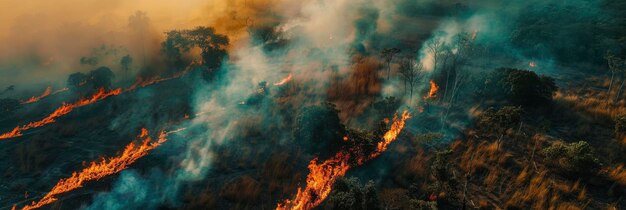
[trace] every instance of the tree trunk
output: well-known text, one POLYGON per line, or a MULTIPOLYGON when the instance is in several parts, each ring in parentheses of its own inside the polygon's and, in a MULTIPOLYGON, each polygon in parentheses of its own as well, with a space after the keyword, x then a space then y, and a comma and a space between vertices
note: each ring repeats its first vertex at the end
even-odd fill
POLYGON ((433 57, 433 68, 432 72, 435 72, 436 71, 437 63, 437 57, 435 52, 435 55, 433 57))
POLYGON ((404 83, 404 96, 406 96, 407 90, 407 83, 405 78, 404 83))
POLYGON ((413 86, 414 86, 412 82, 410 85, 410 103, 412 106, 412 100, 413 90, 413 86))
POLYGON ((389 80, 390 76, 390 63, 392 61, 387 62, 387 71, 388 69, 387 74, 387 80, 389 80))
MULTIPOLYGON (((444 116, 443 115, 441 129, 442 131, 445 127, 445 121, 447 120, 447 116, 448 116, 452 105, 453 105, 456 94, 457 96, 457 91, 460 87, 461 86, 460 82, 458 78, 458 74, 455 74, 455 81, 453 87, 453 89, 451 94, 450 99, 448 102, 444 116)), ((445 103, 445 100, 444 101, 445 103)))
POLYGON ((612 86, 614 79, 614 73, 615 75, 614 71, 611 71, 611 77, 609 86, 607 92, 607 103, 609 102, 611 97, 610 96, 612 86))
POLYGON ((625 75, 622 79, 622 81, 620 87, 619 86, 618 91, 615 97, 615 100, 613 101, 617 102, 621 99, 622 91, 623 93, 623 88, 625 84, 626 80, 626 76, 625 75))

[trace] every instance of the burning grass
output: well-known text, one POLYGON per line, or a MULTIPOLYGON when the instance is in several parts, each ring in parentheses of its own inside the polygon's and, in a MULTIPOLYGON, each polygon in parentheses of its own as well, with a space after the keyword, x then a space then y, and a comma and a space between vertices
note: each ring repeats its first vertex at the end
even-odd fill
POLYGON ((148 152, 156 148, 166 141, 167 141, 167 135, 172 132, 161 132, 155 142, 148 134, 148 130, 142 128, 142 131, 138 138, 143 143, 139 144, 132 142, 128 144, 122 153, 114 157, 108 158, 102 158, 101 160, 91 162, 88 167, 78 172, 73 172, 71 177, 60 180, 46 195, 36 202, 34 201, 30 204, 22 207, 22 210, 35 209, 42 207, 58 200, 58 195, 69 192, 82 187, 86 182, 100 179, 119 172, 125 169, 142 157, 148 154, 148 152))
POLYGON ((12 130, 6 133, 0 134, 0 140, 13 138, 22 136, 24 131, 44 126, 55 122, 58 118, 68 114, 77 108, 89 105, 113 96, 119 95, 125 92, 133 91, 140 87, 144 87, 180 77, 191 71, 191 65, 183 71, 181 71, 169 77, 165 77, 161 78, 159 77, 147 80, 139 79, 136 83, 125 89, 117 88, 118 89, 107 90, 101 87, 98 91, 88 98, 81 99, 73 103, 65 104, 58 108, 45 118, 38 121, 31 122, 25 125, 16 127, 12 130))
POLYGON ((100 89, 100 90, 90 97, 91 98, 82 99, 76 102, 69 104, 64 104, 58 108, 52 113, 46 117, 38 121, 31 122, 25 125, 16 127, 11 131, 0 135, 0 139, 7 139, 22 136, 24 131, 31 129, 40 127, 56 122, 57 118, 66 115, 71 112, 75 109, 81 107, 97 102, 112 96, 118 95, 122 93, 122 89, 118 89, 110 90, 100 89))
POLYGON ((294 199, 279 203, 276 209, 310 209, 314 208, 323 202, 328 197, 337 178, 344 176, 348 169, 352 168, 351 160, 356 160, 356 165, 361 165, 366 161, 376 157, 386 150, 389 144, 395 140, 405 126, 405 122, 410 116, 406 110, 400 118, 395 117, 390 128, 384 135, 382 141, 378 143, 375 151, 368 156, 359 156, 359 148, 351 148, 347 150, 338 152, 331 158, 325 161, 321 162, 316 158, 311 161, 309 165, 310 174, 307 176, 305 189, 299 188, 297 193, 294 199))

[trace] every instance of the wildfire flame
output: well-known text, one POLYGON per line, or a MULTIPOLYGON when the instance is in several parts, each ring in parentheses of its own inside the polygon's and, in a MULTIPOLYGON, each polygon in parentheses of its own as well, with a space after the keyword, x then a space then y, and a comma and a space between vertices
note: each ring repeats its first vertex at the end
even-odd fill
POLYGON ((108 91, 101 89, 89 98, 80 100, 74 103, 68 104, 64 104, 60 107, 56 109, 53 113, 42 119, 22 126, 17 126, 11 131, 0 135, 0 139, 5 139, 17 137, 24 135, 22 132, 27 130, 39 127, 52 123, 56 121, 56 119, 69 113, 76 108, 88 105, 112 96, 122 94, 122 89, 116 89, 108 91))
POLYGON ((148 131, 144 128, 138 138, 142 140, 142 142, 139 146, 134 143, 129 143, 120 155, 108 159, 104 158, 98 161, 91 162, 91 164, 86 168, 79 172, 73 172, 71 177, 62 179, 42 198, 38 202, 33 201, 30 205, 23 206, 22 210, 36 209, 49 204, 57 200, 57 196, 63 193, 69 192, 82 187, 85 182, 94 180, 98 180, 106 176, 117 173, 127 168, 133 163, 143 156, 147 155, 149 151, 159 146, 167 140, 167 136, 169 133, 176 132, 180 130, 169 132, 161 132, 157 140, 153 142, 150 136, 148 136, 148 131))
POLYGON ((289 75, 278 82, 273 84, 275 85, 273 86, 279 86, 283 85, 291 80, 293 76, 291 72, 289 75))
POLYGON ((130 91, 134 90, 139 87, 144 87, 155 84, 165 81, 181 77, 182 76, 191 71, 193 66, 196 64, 196 61, 192 61, 190 65, 189 65, 182 71, 180 71, 176 73, 171 76, 162 78, 159 77, 146 80, 142 78, 137 78, 137 81, 132 85, 124 91, 130 91))
MULTIPOLYGON (((108 91, 101 89, 89 98, 87 99, 82 99, 77 102, 70 104, 64 104, 58 108, 51 114, 45 118, 38 121, 28 123, 30 124, 15 127, 12 131, 0 135, 0 140, 18 137, 23 135, 23 131, 39 127, 55 122, 57 118, 66 115, 71 112, 76 108, 88 105, 107 98, 111 96, 118 95, 122 93, 132 91, 140 87, 145 87, 151 85, 183 76, 185 74, 191 70, 191 64, 185 70, 175 74, 172 76, 164 78, 156 78, 148 80, 139 80, 134 84, 127 88, 123 90, 119 88, 108 91)), ((61 89, 64 91, 67 89, 61 89)))
POLYGON ((424 95, 424 100, 426 100, 434 97, 437 92, 439 88, 439 86, 432 80, 430 80, 430 89, 429 93, 425 96, 424 95))
POLYGON ((23 104, 27 104, 36 102, 45 97, 50 95, 52 92, 52 87, 47 87, 46 89, 41 95, 37 96, 33 96, 30 98, 26 100, 21 102, 23 104))
POLYGON ((30 98, 21 102, 21 104, 28 104, 37 102, 42 99, 48 96, 57 94, 58 93, 63 92, 68 90, 68 88, 65 88, 57 90, 53 92, 52 91, 52 87, 47 87, 46 89, 41 95, 37 96, 33 96, 30 98))
MULTIPOLYGON (((349 162, 351 157, 357 155, 358 148, 351 148, 350 150, 337 152, 334 157, 323 162, 319 163, 317 158, 313 159, 308 166, 310 173, 307 177, 306 181, 306 185, 305 189, 299 188, 294 200, 287 200, 282 203, 279 203, 276 209, 279 210, 289 209, 306 210, 311 209, 319 205, 330 193, 337 178, 344 176, 347 171, 351 166, 349 162)), ((368 156, 364 157, 357 157, 357 166, 362 164, 366 161, 375 158, 387 149, 388 145, 395 140, 405 126, 405 121, 410 118, 409 112, 405 111, 400 118, 394 117, 390 130, 386 132, 381 142, 377 146, 377 150, 368 156)))

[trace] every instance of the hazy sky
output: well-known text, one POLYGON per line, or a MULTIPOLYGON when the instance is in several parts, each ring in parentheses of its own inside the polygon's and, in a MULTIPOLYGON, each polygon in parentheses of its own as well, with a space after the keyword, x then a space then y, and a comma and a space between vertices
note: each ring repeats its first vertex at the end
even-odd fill
POLYGON ((129 17, 139 11, 145 12, 149 20, 152 50, 158 50, 158 42, 164 31, 202 26, 214 26, 221 32, 244 29, 247 17, 245 13, 258 12, 274 1, 268 0, 186 0, 182 1, 160 0, 57 0, 1 0, 0 5, 0 89, 7 85, 19 83, 23 86, 31 84, 50 83, 62 84, 69 73, 80 71, 86 71, 88 67, 78 65, 80 57, 89 55, 95 47, 105 45, 120 46, 128 49, 132 53, 138 41, 129 25, 129 17))

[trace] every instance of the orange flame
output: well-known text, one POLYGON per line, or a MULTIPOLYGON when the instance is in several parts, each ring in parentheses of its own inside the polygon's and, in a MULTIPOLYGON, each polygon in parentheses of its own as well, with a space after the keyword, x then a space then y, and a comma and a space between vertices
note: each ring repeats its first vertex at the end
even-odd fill
POLYGON ((292 79, 293 76, 291 72, 289 75, 278 82, 273 84, 276 86, 280 86, 288 82, 292 79))
POLYGON ((39 96, 33 96, 30 98, 20 103, 24 104, 27 104, 36 102, 45 97, 51 94, 52 92, 52 87, 47 87, 43 93, 39 96))
POLYGON ((69 192, 82 187, 85 182, 94 180, 98 180, 106 176, 117 173, 127 168, 133 163, 143 156, 147 155, 149 151, 159 146, 167 140, 167 132, 161 132, 158 138, 154 143, 147 134, 147 130, 143 128, 139 138, 143 140, 141 145, 137 145, 133 143, 128 144, 122 153, 119 155, 108 159, 104 158, 98 161, 91 162, 91 164, 86 168, 79 172, 73 172, 71 177, 65 179, 61 179, 43 198, 36 202, 34 201, 29 205, 24 206, 22 210, 36 209, 49 204, 57 200, 57 195, 64 193, 69 192))
POLYGON ((134 90, 139 87, 144 87, 155 84, 165 81, 181 77, 182 76, 191 71, 193 66, 197 62, 193 61, 192 62, 192 63, 186 67, 183 71, 180 71, 176 73, 169 77, 160 78, 160 77, 150 79, 146 80, 142 78, 137 78, 137 81, 132 85, 124 91, 130 91, 134 90))
POLYGON ((424 96, 424 100, 426 100, 434 97, 437 92, 439 88, 439 86, 432 80, 430 80, 430 90, 428 94, 429 95, 424 96))
POLYGON ((82 99, 74 103, 70 104, 63 104, 61 107, 57 108, 54 112, 43 119, 21 126, 17 126, 11 131, 0 135, 0 139, 5 139, 17 137, 24 135, 22 132, 30 129, 40 127, 52 123, 56 121, 56 119, 69 113, 74 109, 80 107, 88 105, 112 96, 122 94, 122 89, 116 89, 107 91, 101 88, 99 91, 87 99, 82 99))
MULTIPOLYGON (((279 210, 289 209, 306 210, 314 208, 323 202, 331 192, 332 186, 338 178, 344 176, 347 171, 351 167, 349 161, 351 156, 358 154, 358 148, 352 148, 347 151, 340 151, 332 158, 321 163, 319 163, 317 158, 313 159, 308 166, 310 173, 307 177, 306 182, 307 186, 303 189, 299 188, 294 200, 287 200, 282 203, 279 203, 276 209, 279 210)), ((400 119, 394 117, 390 130, 386 132, 381 142, 377 146, 377 150, 367 157, 357 157, 357 165, 361 165, 366 161, 376 157, 386 150, 389 144, 395 140, 405 126, 405 121, 410 118, 409 112, 405 111, 400 119)))
MULTIPOLYGON (((12 138, 21 136, 24 134, 22 132, 30 129, 39 127, 55 122, 57 118, 65 115, 71 112, 76 108, 88 105, 107 98, 111 96, 118 95, 124 92, 132 91, 139 87, 144 87, 155 84, 160 82, 169 80, 180 77, 187 73, 191 70, 191 64, 183 71, 177 73, 172 76, 164 78, 158 78, 147 80, 140 80, 135 83, 128 88, 124 90, 120 88, 114 89, 115 90, 106 91, 102 88, 88 99, 83 99, 77 102, 70 104, 64 104, 58 108, 51 114, 45 118, 41 120, 29 123, 30 124, 15 127, 12 131, 2 134, 0 134, 0 140, 12 138)), ((54 93, 61 92, 67 90, 66 88, 54 93)))

